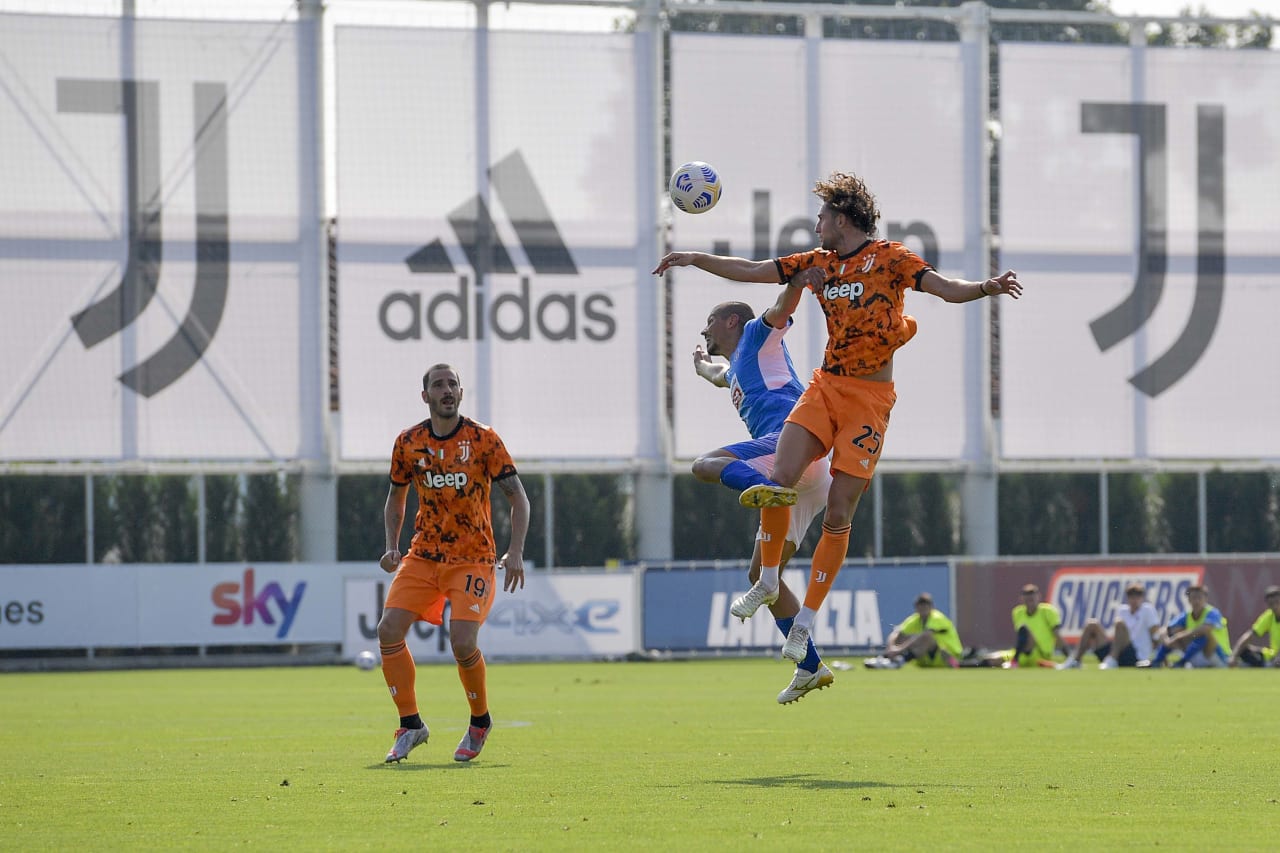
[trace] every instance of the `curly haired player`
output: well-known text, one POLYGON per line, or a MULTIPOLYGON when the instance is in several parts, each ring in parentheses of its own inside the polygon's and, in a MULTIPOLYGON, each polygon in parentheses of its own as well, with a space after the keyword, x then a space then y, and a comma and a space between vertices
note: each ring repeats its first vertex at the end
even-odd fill
POLYGON ((827 319, 828 337, 823 362, 782 428, 770 482, 754 485, 740 494, 742 505, 761 508, 762 549, 761 594, 754 597, 763 603, 777 589, 783 545, 797 493, 794 487, 810 463, 832 451, 832 485, 828 494, 822 537, 814 553, 804 604, 791 627, 783 651, 784 657, 797 662, 805 658, 812 624, 846 556, 852 516, 873 475, 896 398, 892 376, 894 352, 914 336, 917 322, 903 311, 905 292, 914 289, 956 304, 1003 294, 1018 298, 1023 290, 1013 270, 980 282, 945 277, 900 243, 874 239, 879 213, 874 197, 858 176, 838 172, 816 183, 814 193, 823 200, 815 228, 821 247, 781 258, 755 261, 696 252, 672 252, 663 257, 653 272, 659 275, 674 267, 692 266, 733 281, 798 285, 814 292, 827 319))

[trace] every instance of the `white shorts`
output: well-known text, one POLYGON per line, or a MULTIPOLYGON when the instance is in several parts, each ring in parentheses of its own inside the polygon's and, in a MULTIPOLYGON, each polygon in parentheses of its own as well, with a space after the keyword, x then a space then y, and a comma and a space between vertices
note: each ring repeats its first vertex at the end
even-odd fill
MULTIPOLYGON (((786 539, 798 547, 803 540, 814 518, 824 510, 832 480, 827 456, 813 462, 805 471, 795 486, 798 493, 797 503, 791 507, 790 524, 786 539)), ((775 455, 771 454, 745 460, 752 468, 767 477, 771 475, 775 455)), ((757 539, 761 535, 758 528, 757 539)))

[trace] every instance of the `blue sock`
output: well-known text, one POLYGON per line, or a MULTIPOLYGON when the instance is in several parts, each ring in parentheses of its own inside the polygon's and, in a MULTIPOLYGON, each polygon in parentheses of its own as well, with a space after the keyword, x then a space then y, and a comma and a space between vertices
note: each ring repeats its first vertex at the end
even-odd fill
POLYGON ((1178 663, 1179 667, 1185 665, 1197 655, 1202 653, 1208 642, 1208 636, 1202 636, 1196 638, 1189 643, 1184 651, 1182 659, 1178 663))
POLYGON ((1170 647, 1161 645, 1157 650, 1156 653, 1151 662, 1153 666, 1158 666, 1164 662, 1168 655, 1170 647))
POLYGON ((720 481, 726 486, 738 491, 742 491, 752 486, 770 483, 769 479, 741 460, 734 460, 724 467, 720 476, 720 481))
MULTIPOLYGON (((806 657, 796 665, 800 668, 811 673, 816 671, 821 664, 821 659, 810 636, 807 646, 806 657)), ((783 618, 775 618, 775 622, 784 637, 788 636, 794 621, 794 617, 785 617, 783 618)))

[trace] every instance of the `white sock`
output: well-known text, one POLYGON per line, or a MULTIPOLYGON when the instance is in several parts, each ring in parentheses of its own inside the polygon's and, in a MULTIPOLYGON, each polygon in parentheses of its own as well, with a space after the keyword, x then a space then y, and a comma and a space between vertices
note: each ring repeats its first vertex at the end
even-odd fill
POLYGON ((803 605, 795 618, 793 624, 807 629, 811 628, 816 615, 816 611, 803 605))
POLYGON ((1117 659, 1110 655, 1107 655, 1104 660, 1103 663, 1109 662, 1113 664, 1117 663, 1117 659))
POLYGON ((776 590, 779 586, 780 567, 776 566, 769 567, 762 565, 760 573, 760 582, 769 590, 776 590))

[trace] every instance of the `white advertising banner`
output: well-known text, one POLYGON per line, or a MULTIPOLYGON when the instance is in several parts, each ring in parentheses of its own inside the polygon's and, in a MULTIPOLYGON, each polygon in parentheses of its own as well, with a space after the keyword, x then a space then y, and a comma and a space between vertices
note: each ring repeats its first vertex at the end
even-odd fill
MULTIPOLYGON (((341 644, 347 659, 362 650, 378 651, 376 629, 391 578, 370 563, 290 564, 167 564, 6 566, 0 598, 0 649, 133 648, 184 646, 264 646, 316 643, 341 644)), ((512 593, 500 591, 481 634, 482 647, 489 656, 574 658, 622 656, 640 649, 640 577, 633 572, 530 573, 524 588, 512 593)), ((420 622, 410 631, 409 645, 419 660, 453 660, 446 630, 420 622)))
POLYGON ((299 232, 300 176, 311 176, 299 135, 299 50, 311 28, 304 24, 167 21, 5 15, 0 27, 0 305, 0 460, 285 459, 298 457, 308 428, 303 426, 299 266, 304 244, 299 232))
POLYGON ((494 425, 517 460, 636 457, 641 419, 636 390, 638 341, 656 338, 658 329, 637 329, 637 270, 652 259, 640 256, 636 167, 637 151, 637 40, 634 35, 492 32, 485 38, 480 66, 473 32, 337 27, 337 153, 341 435, 340 452, 345 460, 386 459, 398 431, 425 418, 420 379, 429 365, 445 361, 459 368, 465 392, 463 413, 494 425))
MULTIPOLYGON (((818 200, 811 192, 815 180, 837 170, 861 175, 876 196, 882 213, 879 236, 905 242, 948 275, 966 276, 962 47, 954 44, 822 43, 815 51, 799 38, 672 34, 672 161, 706 160, 720 172, 723 188, 718 206, 700 215, 673 212, 673 247, 762 259, 815 248, 818 200), (892 107, 877 87, 849 87, 848 80, 892 79, 892 107)), ((885 459, 962 459, 970 446, 968 400, 978 398, 978 364, 966 356, 966 315, 981 308, 951 306, 923 293, 908 294, 906 310, 919 320, 920 332, 894 359, 898 398, 885 459)), ((745 301, 760 314, 778 297, 776 286, 729 283, 699 271, 684 268, 673 271, 675 456, 684 460, 748 436, 724 389, 714 388, 694 373, 691 356, 711 308, 723 301, 745 301)), ((826 339, 825 321, 816 300, 806 297, 786 338, 802 383, 820 362, 826 339)))
POLYGON ((1001 262, 1021 272, 1028 295, 1001 317, 1003 455, 1009 458, 1280 458, 1280 339, 1273 330, 1280 313, 1280 111, 1280 56, 1273 51, 1223 51, 1003 44, 1001 50, 1001 262))
POLYGON ((5 566, 0 627, 0 649, 109 648, 337 643, 343 611, 340 564, 235 564, 166 564, 5 566))
MULTIPOLYGON (((488 657, 529 658, 561 657, 568 658, 616 657, 639 651, 640 602, 638 574, 617 571, 575 574, 529 573, 524 588, 511 593, 500 590, 480 634, 480 646, 488 657)), ((343 623, 343 656, 350 659, 363 650, 378 651, 376 628, 390 581, 388 575, 362 574, 345 580, 345 611, 343 623)), ((409 632, 408 644, 416 660, 453 660, 447 637, 447 614, 445 629, 418 621, 409 632)))

